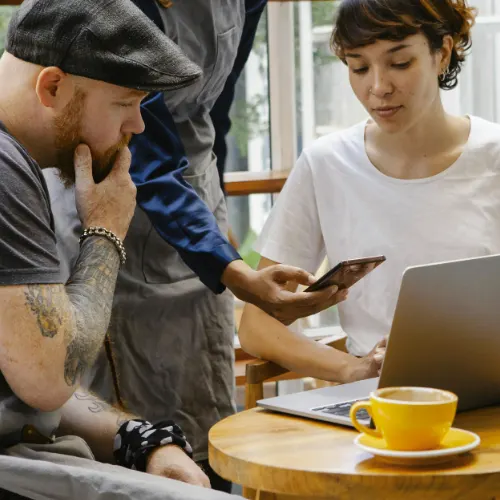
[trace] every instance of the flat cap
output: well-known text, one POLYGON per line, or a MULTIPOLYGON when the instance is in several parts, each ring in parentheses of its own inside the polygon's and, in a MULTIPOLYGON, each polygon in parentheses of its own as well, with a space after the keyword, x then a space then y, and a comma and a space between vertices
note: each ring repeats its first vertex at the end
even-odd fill
POLYGON ((8 30, 6 45, 7 52, 22 60, 46 67, 55 66, 68 73, 148 92, 177 89, 192 84, 201 77, 202 70, 185 56, 177 45, 171 40, 130 0, 25 0, 11 19, 8 30))

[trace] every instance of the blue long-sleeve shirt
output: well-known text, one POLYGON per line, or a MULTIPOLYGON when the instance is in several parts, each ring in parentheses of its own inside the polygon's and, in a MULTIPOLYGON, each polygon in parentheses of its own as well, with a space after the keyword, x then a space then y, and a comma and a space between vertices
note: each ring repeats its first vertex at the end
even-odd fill
MULTIPOLYGON (((130 148, 132 153, 131 176, 137 188, 137 202, 147 215, 160 236, 177 250, 184 261, 199 277, 204 284, 217 294, 225 290, 220 278, 228 264, 241 257, 221 232, 214 216, 206 204, 200 199, 195 191, 184 179, 182 174, 189 164, 172 116, 167 107, 160 92, 147 97, 141 107, 142 116, 145 123, 145 132, 132 138, 130 148)), ((246 57, 237 57, 229 81, 233 88, 237 78, 243 68, 249 53, 247 36, 244 31, 238 54, 244 49, 246 57)), ((162 29, 162 21, 156 6, 154 0, 132 0, 162 29)), ((228 113, 234 94, 229 83, 214 107, 218 116, 228 113), (222 110, 218 113, 217 106, 222 110)), ((256 5, 260 6, 268 0, 247 0, 246 5, 247 12, 256 5)), ((247 31, 254 40, 256 23, 254 28, 247 31)), ((225 126, 223 132, 224 137, 230 127, 225 126)))

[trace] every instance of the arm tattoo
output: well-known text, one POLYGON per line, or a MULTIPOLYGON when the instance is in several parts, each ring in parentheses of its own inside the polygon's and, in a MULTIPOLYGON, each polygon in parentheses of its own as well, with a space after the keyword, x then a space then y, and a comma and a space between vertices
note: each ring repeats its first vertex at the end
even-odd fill
POLYGON ((59 308, 61 302, 64 297, 64 290, 62 286, 46 285, 28 285, 25 293, 26 303, 35 316, 39 329, 43 337, 53 338, 58 332, 63 323, 59 308))
POLYGON ((106 402, 100 399, 96 396, 92 394, 86 392, 78 391, 74 393, 75 400, 76 399, 79 401, 84 401, 88 402, 88 410, 92 413, 99 413, 104 411, 108 411, 112 409, 112 406, 106 402))
POLYGON ((103 412, 112 413, 116 416, 116 422, 117 428, 121 426, 124 422, 136 418, 134 416, 121 411, 99 398, 93 394, 81 391, 74 392, 74 398, 80 401, 86 401, 88 404, 88 408, 89 412, 95 414, 103 412))
POLYGON ((35 317, 41 336, 53 339, 61 330, 66 346, 66 352, 64 366, 64 378, 67 385, 71 387, 78 383, 81 375, 95 360, 102 344, 109 324, 113 297, 120 261, 119 255, 113 243, 102 237, 86 238, 81 247, 79 256, 67 285, 28 285, 24 291, 26 305, 35 317))
POLYGON ((69 281, 66 285, 66 292, 73 307, 76 328, 68 332, 67 349, 64 372, 66 383, 70 386, 75 385, 84 371, 93 363, 103 342, 110 320, 113 296, 120 262, 118 253, 113 243, 102 237, 91 237, 84 240, 78 259, 69 281))

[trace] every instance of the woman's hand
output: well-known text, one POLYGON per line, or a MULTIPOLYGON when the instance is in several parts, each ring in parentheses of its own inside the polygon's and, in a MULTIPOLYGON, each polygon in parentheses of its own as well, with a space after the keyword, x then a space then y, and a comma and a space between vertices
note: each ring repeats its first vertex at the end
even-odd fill
POLYGON ((341 382, 345 383, 353 382, 370 378, 378 377, 380 374, 385 355, 388 337, 384 337, 372 350, 367 356, 360 358, 354 358, 350 364, 347 371, 346 379, 341 382))

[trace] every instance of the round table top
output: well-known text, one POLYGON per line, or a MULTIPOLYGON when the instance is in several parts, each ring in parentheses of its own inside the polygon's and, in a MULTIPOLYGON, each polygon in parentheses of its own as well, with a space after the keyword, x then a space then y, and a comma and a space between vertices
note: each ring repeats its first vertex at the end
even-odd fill
POLYGON ((476 432, 481 438, 481 446, 470 453, 459 456, 445 464, 421 467, 390 465, 359 449, 352 443, 358 432, 346 427, 271 412, 261 409, 253 409, 236 414, 217 423, 209 432, 209 457, 212 468, 221 476, 238 484, 258 490, 314 498, 327 498, 333 494, 335 499, 360 498, 390 498, 394 492, 405 492, 405 500, 421 498, 424 491, 427 498, 472 498, 479 500, 484 494, 500 494, 500 407, 491 407, 457 415, 454 426, 476 432))

